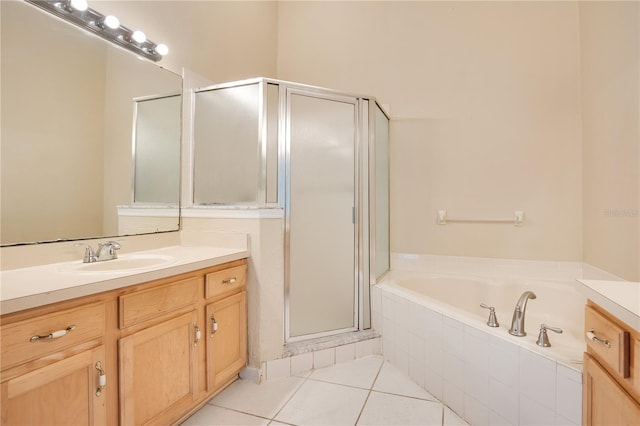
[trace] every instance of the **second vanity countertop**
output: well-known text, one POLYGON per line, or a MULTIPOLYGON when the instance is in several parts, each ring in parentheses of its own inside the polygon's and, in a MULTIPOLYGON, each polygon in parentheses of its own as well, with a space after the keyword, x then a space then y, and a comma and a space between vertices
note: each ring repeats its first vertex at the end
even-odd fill
POLYGON ((122 254, 119 259, 87 264, 83 264, 81 260, 4 271, 0 271, 0 313, 4 314, 120 288, 229 262, 249 257, 249 252, 243 249, 202 246, 171 246, 157 249, 141 251, 129 254, 151 259, 155 257, 165 259, 160 265, 119 270, 109 270, 107 263, 127 259, 127 254, 122 254), (100 271, 82 271, 83 265, 96 265, 104 263, 107 269, 100 271))
POLYGON ((610 313, 636 330, 640 333, 640 282, 591 280, 579 279, 578 281, 582 284, 587 297, 610 313))

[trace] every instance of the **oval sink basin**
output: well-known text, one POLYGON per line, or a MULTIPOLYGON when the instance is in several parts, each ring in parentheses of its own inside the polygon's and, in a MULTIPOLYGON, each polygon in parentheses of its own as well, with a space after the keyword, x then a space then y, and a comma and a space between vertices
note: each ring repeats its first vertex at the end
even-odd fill
POLYGON ((179 262, 176 257, 165 255, 148 255, 130 254, 128 255, 123 255, 116 259, 90 263, 74 263, 65 265, 62 270, 66 272, 79 273, 121 273, 132 272, 151 269, 168 266, 179 262))

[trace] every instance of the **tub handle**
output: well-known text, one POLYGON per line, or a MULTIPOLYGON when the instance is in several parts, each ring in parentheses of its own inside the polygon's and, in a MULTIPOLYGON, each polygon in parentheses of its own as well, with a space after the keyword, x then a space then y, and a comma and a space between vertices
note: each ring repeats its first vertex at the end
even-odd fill
POLYGON ((551 346, 547 333, 547 329, 556 333, 563 333, 562 328, 552 327, 545 324, 541 324, 538 338, 536 342, 537 346, 547 347, 551 346))
POLYGON ((488 320, 486 324, 490 327, 499 327, 499 324, 496 316, 495 309, 494 307, 481 303, 480 306, 481 307, 485 309, 489 309, 489 316, 488 320))
POLYGON ((611 344, 607 339, 603 339, 597 336, 594 329, 590 329, 592 330, 586 332, 586 335, 589 340, 597 342, 607 347, 607 348, 611 348, 611 344))

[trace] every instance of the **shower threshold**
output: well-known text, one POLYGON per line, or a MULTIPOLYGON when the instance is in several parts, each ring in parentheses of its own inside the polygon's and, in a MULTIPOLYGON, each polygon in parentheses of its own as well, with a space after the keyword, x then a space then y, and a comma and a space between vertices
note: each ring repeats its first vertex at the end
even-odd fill
POLYGON ((361 331, 349 332, 302 341, 289 343, 285 344, 283 352, 283 357, 289 357, 305 353, 322 350, 359 342, 380 337, 380 334, 371 329, 361 331))

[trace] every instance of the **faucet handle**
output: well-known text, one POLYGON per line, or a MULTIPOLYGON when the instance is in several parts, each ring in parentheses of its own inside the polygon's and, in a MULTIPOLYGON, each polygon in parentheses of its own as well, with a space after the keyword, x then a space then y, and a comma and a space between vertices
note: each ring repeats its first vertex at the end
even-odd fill
POLYGON ((117 259, 117 255, 116 250, 118 250, 122 247, 118 241, 107 241, 109 242, 100 243, 99 245, 100 249, 105 248, 109 251, 107 251, 110 259, 117 259))
POLYGON ((499 327, 499 324, 495 313, 495 309, 493 306, 489 306, 481 302, 480 307, 487 309, 489 309, 489 316, 488 320, 486 324, 490 327, 499 327))
POLYGON ((102 242, 98 243, 98 249, 95 256, 98 261, 110 260, 117 259, 117 255, 116 250, 120 249, 120 244, 116 241, 108 241, 106 242, 102 242))
POLYGON ((95 253, 91 245, 84 243, 76 243, 75 242, 74 247, 85 247, 85 251, 83 259, 83 263, 91 263, 95 261, 96 257, 95 253))
POLYGON ((106 242, 102 242, 98 244, 101 247, 105 246, 106 247, 112 247, 115 249, 120 249, 121 247, 119 241, 108 241, 106 242))
POLYGON ((561 328, 556 327, 552 327, 545 324, 541 324, 541 329, 549 330, 560 334, 564 332, 563 331, 561 328))
POLYGON ((541 324, 538 339, 536 342, 537 345, 544 347, 550 347, 551 345, 547 334, 547 330, 549 330, 557 333, 561 333, 564 331, 560 328, 554 327, 549 326, 545 324, 541 324))

